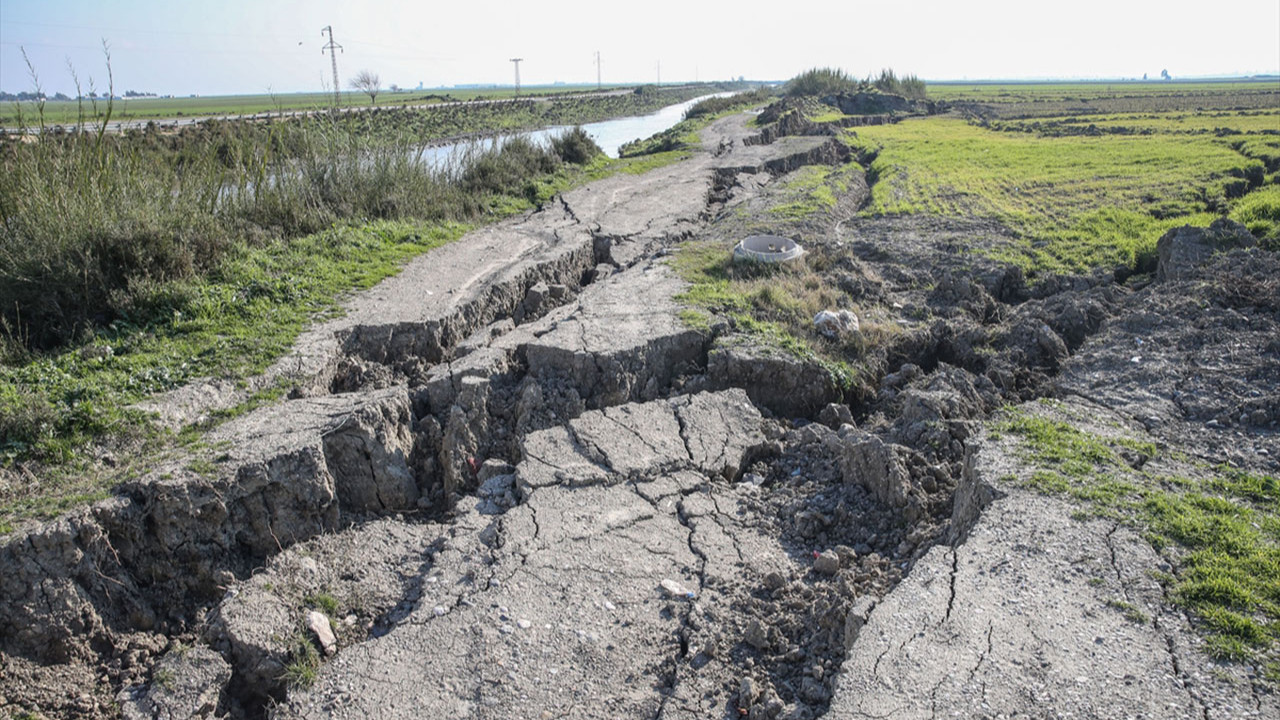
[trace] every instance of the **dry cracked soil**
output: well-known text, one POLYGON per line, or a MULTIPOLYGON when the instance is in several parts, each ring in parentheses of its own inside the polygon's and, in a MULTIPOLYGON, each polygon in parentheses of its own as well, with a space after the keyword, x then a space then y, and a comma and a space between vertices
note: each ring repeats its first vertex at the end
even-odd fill
MULTIPOLYGON (((1018 482, 1032 470, 1010 439, 987 432, 1001 408, 1059 415, 1159 447, 1170 466, 1225 463, 1274 474, 1280 379, 1276 256, 1246 247, 1215 256, 1203 232, 1169 245, 1156 276, 1048 278, 1030 286, 1017 270, 980 262, 957 246, 1001 231, 963 220, 815 217, 805 240, 841 258, 822 272, 847 300, 893 310, 902 330, 874 356, 871 390, 848 395, 818 365, 780 353, 724 321, 698 331, 681 320, 683 282, 668 263, 678 244, 732 238, 746 219, 763 223, 779 179, 806 165, 847 162, 847 150, 825 133, 755 135, 743 113, 715 121, 691 159, 641 175, 617 175, 565 193, 535 212, 483 229, 423 257, 308 332, 288 355, 246 388, 212 382, 190 386, 149 406, 179 427, 282 378, 297 388, 289 398, 221 425, 192 456, 170 461, 96 505, 5 537, 0 552, 0 716, 168 718, 347 717, 585 718, 1280 717, 1280 701, 1246 666, 1211 660, 1191 623, 1152 574, 1169 568, 1134 529, 1018 482), (1143 620, 1111 610, 1117 597, 1143 620)), ((840 199, 837 215, 865 199, 865 180, 840 199)))

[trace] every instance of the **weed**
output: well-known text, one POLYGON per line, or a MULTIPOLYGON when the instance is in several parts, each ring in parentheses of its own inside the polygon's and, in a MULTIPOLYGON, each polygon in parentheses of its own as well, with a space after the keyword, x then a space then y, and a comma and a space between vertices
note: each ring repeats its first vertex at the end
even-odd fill
POLYGON ((289 662, 286 665, 281 679, 292 689, 304 689, 312 686, 317 680, 321 663, 321 657, 319 651, 305 631, 299 630, 294 633, 289 662))
POLYGON ((186 469, 199 475, 206 477, 211 477, 217 474, 217 466, 212 462, 203 458, 198 458, 187 464, 186 469))
POLYGON ((176 676, 171 669, 163 668, 156 671, 152 677, 152 682, 156 685, 167 690, 173 690, 176 686, 176 676))
POLYGON ((1137 624, 1145 624, 1150 622, 1150 617, 1136 606, 1126 601, 1116 600, 1107 600, 1106 605, 1121 612, 1127 621, 1137 624))
POLYGON ((924 100, 926 93, 925 82, 913 74, 899 78, 892 69, 884 69, 877 78, 871 81, 871 85, 880 91, 894 94, 909 98, 924 100))
POLYGON ((305 605, 319 610, 323 612, 331 618, 336 617, 339 611, 339 603, 333 595, 326 592, 319 592, 305 597, 303 601, 305 605))

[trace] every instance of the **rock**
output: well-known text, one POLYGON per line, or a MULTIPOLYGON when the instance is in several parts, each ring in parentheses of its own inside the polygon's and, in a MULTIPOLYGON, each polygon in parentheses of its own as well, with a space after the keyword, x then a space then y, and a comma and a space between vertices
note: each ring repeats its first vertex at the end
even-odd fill
POLYGON ((1241 223, 1225 218, 1219 218, 1206 229, 1188 225, 1168 231, 1157 241, 1157 279, 1163 281, 1187 279, 1215 253, 1240 248, 1257 247, 1257 240, 1241 223))
POLYGON ((819 414, 818 419, 821 423, 833 429, 837 429, 846 424, 853 426, 854 422, 851 411, 848 405, 839 403, 829 403, 819 414))
POLYGON ((858 332, 860 328, 859 321, 856 315, 850 311, 846 310, 833 311, 823 310, 815 315, 813 322, 818 332, 827 337, 833 339, 844 338, 858 332))
POLYGON ((506 462, 498 459, 487 459, 481 464, 477 474, 477 479, 482 485, 491 478, 502 475, 509 475, 515 472, 515 467, 506 462))
POLYGON ((822 574, 829 575, 834 575, 840 571, 840 559, 838 554, 832 550, 826 550, 819 554, 815 558, 813 566, 814 570, 822 574))
POLYGON ((667 597, 674 599, 688 600, 694 598, 695 594, 684 587, 675 580, 665 579, 660 583, 660 587, 667 597))
POLYGON ((749 709, 759 698, 761 693, 761 689, 758 683, 752 678, 748 677, 744 677, 740 682, 738 696, 738 703, 739 707, 749 709))
POLYGON ((744 634, 744 640, 750 645, 758 650, 764 650, 770 646, 770 643, 767 630, 759 620, 752 620, 748 626, 744 634))
POLYGON ((830 694, 823 683, 812 677, 805 677, 801 684, 800 696, 807 702, 811 704, 819 704, 824 703, 830 698, 830 694))
POLYGON ((851 434, 845 443, 841 466, 845 482, 860 484, 881 502, 893 507, 903 508, 905 517, 912 522, 924 516, 924 508, 918 490, 912 486, 904 457, 908 451, 900 446, 885 443, 878 437, 867 433, 851 434))
POLYGON ((745 388, 748 395, 754 403, 784 417, 811 416, 827 404, 841 397, 841 392, 826 369, 815 362, 806 362, 779 350, 751 345, 749 341, 720 339, 709 353, 707 373, 714 386, 725 388, 734 387, 745 388))
POLYGON ((853 646, 876 604, 876 600, 873 596, 865 595, 857 598, 846 615, 844 630, 844 645, 847 653, 853 646))
POLYGON ((337 652, 337 640, 334 634, 328 617, 323 613, 312 609, 307 615, 307 626, 316 638, 325 654, 330 657, 337 652))
POLYGON ((334 477, 339 500, 344 510, 361 511, 409 510, 416 506, 419 492, 413 472, 409 466, 414 444, 409 396, 398 392, 360 408, 345 418, 340 425, 327 433, 324 438, 324 456, 329 471, 334 477))
POLYGON ((117 697, 124 720, 187 719, 211 718, 215 716, 223 693, 231 678, 231 667, 218 653, 207 647, 179 648, 169 652, 153 667, 150 684, 124 689, 117 697))

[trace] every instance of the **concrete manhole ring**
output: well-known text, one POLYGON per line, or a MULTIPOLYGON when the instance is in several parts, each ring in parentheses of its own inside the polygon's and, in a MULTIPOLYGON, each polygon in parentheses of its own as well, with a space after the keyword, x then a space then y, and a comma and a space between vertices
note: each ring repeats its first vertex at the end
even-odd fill
POLYGON ((739 242, 735 247, 733 255, 735 261, 754 261, 772 263, 788 262, 800 258, 804 253, 804 249, 795 241, 778 235, 751 235, 739 242))

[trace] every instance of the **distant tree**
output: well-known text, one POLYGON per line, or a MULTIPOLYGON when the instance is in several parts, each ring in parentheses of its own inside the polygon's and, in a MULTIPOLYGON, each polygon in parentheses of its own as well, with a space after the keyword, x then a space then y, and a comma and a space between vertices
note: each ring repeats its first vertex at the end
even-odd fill
POLYGON ((400 92, 400 87, 396 84, 389 84, 389 89, 393 94, 400 92))
POLYGON ((1171 77, 1167 69, 1162 69, 1161 74, 1161 78, 1169 81, 1171 77))
POLYGON ((378 75, 366 69, 358 72, 349 82, 349 86, 353 89, 369 95, 371 99, 371 103, 376 105, 376 97, 380 90, 380 79, 378 75))

